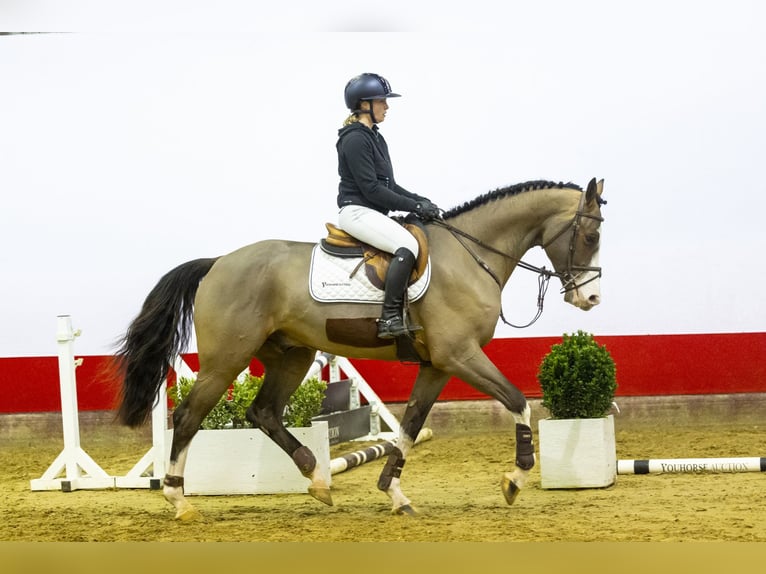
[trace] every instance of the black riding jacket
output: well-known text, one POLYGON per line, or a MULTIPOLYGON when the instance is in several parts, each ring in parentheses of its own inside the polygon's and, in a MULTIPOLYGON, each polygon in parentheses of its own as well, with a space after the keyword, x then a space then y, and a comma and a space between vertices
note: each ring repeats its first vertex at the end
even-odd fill
POLYGON ((391 211, 414 211, 417 203, 425 198, 410 192, 396 184, 387 144, 376 125, 371 129, 361 123, 353 123, 340 129, 336 146, 338 154, 338 171, 340 178, 337 202, 339 208, 348 205, 360 205, 374 209, 386 215, 391 211))

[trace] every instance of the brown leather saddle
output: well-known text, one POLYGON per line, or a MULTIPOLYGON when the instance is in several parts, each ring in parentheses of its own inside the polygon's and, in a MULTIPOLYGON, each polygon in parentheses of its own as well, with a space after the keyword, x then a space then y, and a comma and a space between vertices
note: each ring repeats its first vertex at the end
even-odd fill
MULTIPOLYGON (((334 256, 352 258, 362 257, 361 265, 352 272, 352 277, 360 267, 363 266, 366 274, 372 285, 382 290, 384 289, 386 273, 393 255, 380 250, 353 237, 330 222, 325 223, 328 234, 320 243, 321 248, 326 252, 334 256)), ((419 248, 419 253, 410 278, 410 284, 418 280, 425 272, 428 262, 428 244, 425 230, 417 223, 405 223, 401 224, 416 238, 419 248)))

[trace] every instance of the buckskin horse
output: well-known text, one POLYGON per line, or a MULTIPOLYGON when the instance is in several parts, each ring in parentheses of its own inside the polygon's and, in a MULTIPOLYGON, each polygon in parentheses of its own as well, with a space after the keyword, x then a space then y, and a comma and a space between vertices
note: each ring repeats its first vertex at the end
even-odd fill
MULTIPOLYGON (((314 455, 285 429, 282 419, 284 407, 310 367, 318 350, 349 358, 400 360, 398 342, 375 339, 374 320, 379 314, 379 303, 322 303, 311 297, 307 285, 314 243, 265 239, 222 256, 185 262, 163 276, 147 296, 142 309, 119 340, 115 356, 122 384, 118 417, 126 426, 137 427, 148 419, 160 385, 164 384, 175 357, 184 350, 195 326, 200 372, 188 397, 173 412, 174 433, 163 493, 182 521, 199 515, 183 493, 183 473, 189 446, 204 417, 255 356, 263 365, 265 380, 246 417, 286 452, 309 482, 308 492, 321 502, 332 505, 331 489, 317 470, 314 455), (355 336, 336 336, 334 325, 342 324, 355 336)), ((592 179, 585 190, 575 184, 533 181, 496 189, 443 213, 443 217, 424 223, 430 254, 430 283, 424 295, 409 305, 411 321, 423 327, 407 341, 421 363, 402 421, 400 435, 381 472, 377 487, 391 497, 393 514, 417 514, 401 487, 401 469, 431 408, 448 380, 454 376, 499 402, 512 413, 515 423, 515 468, 503 474, 499 485, 508 505, 513 503, 536 461, 527 399, 495 366, 481 349, 491 340, 502 312, 501 291, 517 266, 525 266, 561 281, 565 301, 585 311, 599 304, 601 269, 598 265, 603 181, 592 179), (525 265, 520 258, 534 246, 542 247, 554 270, 525 265)))

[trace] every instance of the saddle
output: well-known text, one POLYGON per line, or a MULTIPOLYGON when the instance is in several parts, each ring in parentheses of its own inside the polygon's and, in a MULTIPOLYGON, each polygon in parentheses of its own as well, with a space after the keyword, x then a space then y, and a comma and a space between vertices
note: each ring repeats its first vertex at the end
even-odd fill
MULTIPOLYGON (((386 273, 393 255, 378 249, 353 237, 330 222, 324 224, 329 234, 319 242, 321 249, 330 255, 347 258, 362 258, 362 262, 354 271, 351 276, 363 265, 366 274, 370 282, 376 287, 384 290, 386 273)), ((405 222, 401 224, 416 238, 419 248, 419 253, 409 280, 410 285, 424 275, 428 262, 428 243, 426 234, 421 224, 405 222)))

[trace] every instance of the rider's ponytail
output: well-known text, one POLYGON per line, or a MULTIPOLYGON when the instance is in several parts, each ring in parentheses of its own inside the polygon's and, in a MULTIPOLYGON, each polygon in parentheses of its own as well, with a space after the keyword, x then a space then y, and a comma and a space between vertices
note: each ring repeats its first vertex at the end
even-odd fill
POLYGON ((359 121, 359 119, 358 115, 354 112, 355 113, 352 113, 344 120, 343 125, 344 127, 350 125, 359 121))

